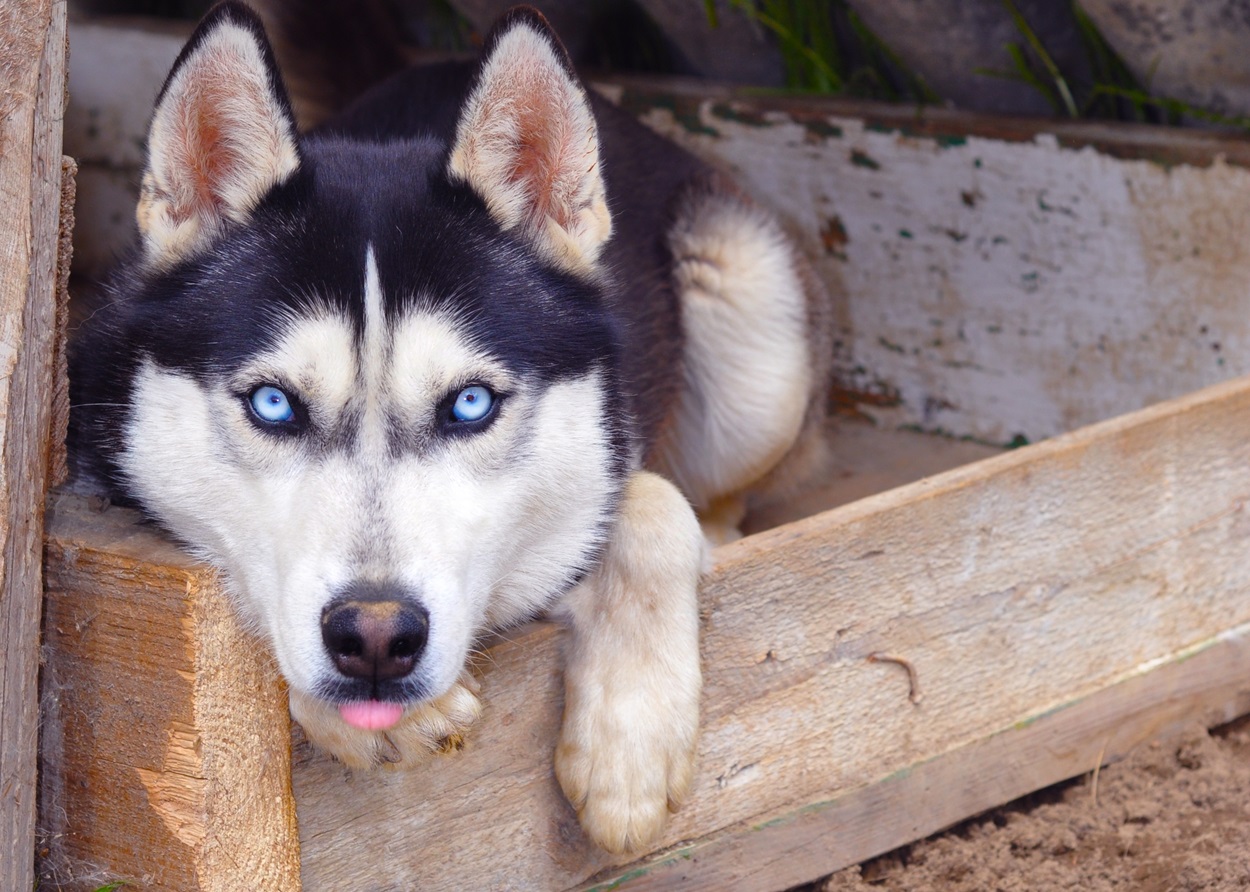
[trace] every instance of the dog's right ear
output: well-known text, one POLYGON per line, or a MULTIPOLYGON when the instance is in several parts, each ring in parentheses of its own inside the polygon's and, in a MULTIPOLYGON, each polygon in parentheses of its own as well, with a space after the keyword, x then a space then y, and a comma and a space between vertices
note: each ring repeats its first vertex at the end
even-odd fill
POLYGON ((146 263, 164 268, 205 248, 228 224, 245 222, 261 198, 274 186, 294 174, 300 163, 295 124, 270 46, 258 16, 242 3, 228 2, 215 7, 200 24, 178 58, 158 98, 148 137, 148 157, 137 214, 146 263))
POLYGON ((488 36, 477 78, 462 109, 447 167, 452 178, 468 183, 486 203, 489 212, 504 230, 515 230, 558 265, 574 271, 592 271, 612 228, 601 167, 597 126, 590 102, 562 45, 540 12, 529 7, 515 7, 504 15, 488 36))

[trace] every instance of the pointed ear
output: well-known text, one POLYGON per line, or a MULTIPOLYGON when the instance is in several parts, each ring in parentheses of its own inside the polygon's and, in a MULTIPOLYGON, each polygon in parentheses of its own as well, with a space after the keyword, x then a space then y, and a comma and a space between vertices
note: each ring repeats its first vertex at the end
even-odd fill
POLYGON ((298 142, 289 103, 259 18, 242 3, 228 2, 214 8, 202 21, 179 56, 159 96, 148 136, 148 157, 137 214, 146 262, 163 267, 201 251, 230 223, 245 222, 258 202, 272 187, 289 177, 299 166, 298 142))
POLYGON ((600 164, 597 127, 587 96, 564 49, 541 14, 526 6, 510 10, 491 31, 475 83, 462 110, 447 170, 453 178, 465 181, 485 201, 492 216, 506 230, 516 229, 559 266, 578 271, 592 271, 612 229, 600 164))

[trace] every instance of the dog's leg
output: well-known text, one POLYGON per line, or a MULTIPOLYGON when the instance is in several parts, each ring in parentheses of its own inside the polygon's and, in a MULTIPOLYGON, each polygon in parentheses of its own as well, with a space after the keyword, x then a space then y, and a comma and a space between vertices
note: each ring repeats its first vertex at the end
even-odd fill
POLYGON ((366 730, 349 725, 342 719, 336 705, 294 690, 290 692, 291 715, 301 726, 310 742, 352 769, 368 769, 378 767, 408 768, 426 761, 434 754, 458 749, 463 736, 480 715, 481 705, 477 695, 480 687, 466 669, 448 692, 433 701, 417 704, 407 709, 399 723, 385 730, 366 730))
POLYGON ((668 814, 682 802, 692 778, 701 687, 698 645, 697 585, 704 543, 692 509, 674 485, 654 474, 637 471, 625 486, 617 525, 598 569, 564 599, 557 614, 571 625, 565 680, 565 714, 555 760, 556 776, 592 841, 610 852, 626 852, 640 848, 660 834, 668 814))

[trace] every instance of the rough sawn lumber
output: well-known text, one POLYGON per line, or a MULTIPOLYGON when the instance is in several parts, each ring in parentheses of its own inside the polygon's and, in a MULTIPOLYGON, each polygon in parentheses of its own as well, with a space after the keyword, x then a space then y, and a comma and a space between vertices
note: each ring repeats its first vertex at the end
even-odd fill
POLYGON ((29 890, 34 884, 39 638, 44 489, 49 462, 50 401, 55 336, 58 235, 61 188, 61 123, 65 97, 66 7, 63 0, 8 0, 0 6, 0 211, 0 401, 0 837, 0 889, 29 890))
POLYGON ((50 502, 47 553, 46 662, 44 688, 46 720, 40 812, 47 849, 41 888, 93 889, 104 881, 129 880, 126 888, 220 892, 288 892, 299 889, 299 853, 290 783, 290 722, 284 690, 266 648, 241 628, 215 573, 137 522, 132 511, 97 511, 76 496, 60 495, 50 502))

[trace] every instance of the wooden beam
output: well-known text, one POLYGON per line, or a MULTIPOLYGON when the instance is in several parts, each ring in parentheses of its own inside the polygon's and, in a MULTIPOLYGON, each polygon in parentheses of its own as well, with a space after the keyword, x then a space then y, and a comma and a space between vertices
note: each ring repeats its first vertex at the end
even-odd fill
POLYGON ((1138 745, 1175 736, 1196 725, 1214 726, 1250 712, 1250 625, 1243 625, 1081 698, 1043 711, 933 758, 924 758, 879 780, 825 801, 812 802, 787 814, 675 848, 584 888, 600 892, 610 889, 725 892, 784 889, 884 853, 1031 792, 1121 759, 1138 745))
POLYGON ((65 99, 66 7, 64 0, 11 0, 0 5, 0 193, 0 395, 0 642, 0 848, 0 889, 25 890, 33 888, 38 712, 39 638, 44 489, 49 461, 49 403, 52 381, 58 230, 61 189, 61 124, 65 99))
POLYGON ((1247 706, 1242 626, 1250 622, 1250 439, 1250 380, 1243 379, 934 477, 742 540, 721 550, 703 585, 705 692, 699 769, 690 803, 675 817, 655 860, 618 865, 586 844, 551 775, 550 762, 560 710, 559 633, 547 625, 517 634, 487 652, 481 667, 487 713, 463 752, 407 774, 354 774, 300 745, 293 766, 306 881, 311 889, 347 887, 367 876, 373 888, 569 889, 610 880, 621 888, 679 887, 774 890, 899 845, 1048 782, 1093 768, 1104 744, 1109 755, 1175 720, 1180 699, 1158 693, 1173 684, 1203 693, 1196 712, 1224 718, 1247 706), (739 849, 785 852, 784 867, 767 859, 735 880, 707 865, 739 849), (1014 756, 1004 732, 1036 724, 1014 756), (1186 654, 1232 629, 1237 636, 1186 661, 1186 654), (1136 717, 1129 731, 1115 732, 1123 714, 1136 717), (692 872, 688 858, 707 858, 692 872))
POLYGON ((265 646, 239 627, 229 600, 213 572, 140 524, 132 512, 116 509, 100 512, 75 496, 63 495, 51 501, 47 569, 45 708, 47 714, 40 810, 48 852, 41 879, 52 888, 80 889, 89 881, 127 880, 130 888, 214 892, 288 892, 299 888, 299 851, 290 783, 290 722, 285 693, 265 646))

